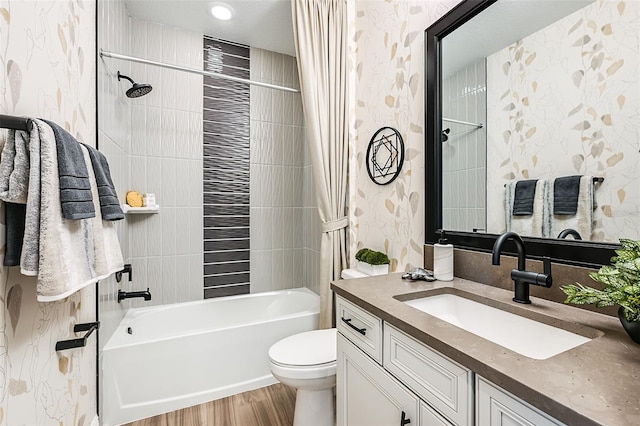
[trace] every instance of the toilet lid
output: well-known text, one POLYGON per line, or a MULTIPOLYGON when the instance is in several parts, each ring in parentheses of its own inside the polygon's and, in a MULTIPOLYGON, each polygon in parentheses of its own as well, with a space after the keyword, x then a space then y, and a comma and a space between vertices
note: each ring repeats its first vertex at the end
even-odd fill
POLYGON ((287 337, 271 346, 269 353, 270 359, 277 364, 297 366, 310 366, 330 363, 336 361, 337 355, 337 340, 336 329, 324 329, 305 332, 287 337))

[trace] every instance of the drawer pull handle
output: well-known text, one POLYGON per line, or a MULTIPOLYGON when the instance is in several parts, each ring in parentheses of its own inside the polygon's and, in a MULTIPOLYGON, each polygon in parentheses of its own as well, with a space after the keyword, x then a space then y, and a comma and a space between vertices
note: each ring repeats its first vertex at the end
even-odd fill
POLYGON ((351 320, 353 319, 346 319, 343 317, 341 317, 341 320, 345 323, 351 328, 363 335, 366 335, 366 328, 358 328, 351 323, 351 320))
POLYGON ((401 421, 400 426, 403 426, 410 423, 411 422, 409 418, 406 418, 406 414, 403 410, 402 412, 401 421))

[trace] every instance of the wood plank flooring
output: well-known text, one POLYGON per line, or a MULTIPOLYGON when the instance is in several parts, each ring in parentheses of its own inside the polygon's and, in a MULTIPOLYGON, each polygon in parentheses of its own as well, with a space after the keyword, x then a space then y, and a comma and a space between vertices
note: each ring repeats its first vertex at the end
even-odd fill
POLYGON ((127 426, 291 426, 293 422, 293 417, 295 405, 295 389, 278 383, 273 385, 235 395, 203 404, 137 421, 127 424, 127 426))

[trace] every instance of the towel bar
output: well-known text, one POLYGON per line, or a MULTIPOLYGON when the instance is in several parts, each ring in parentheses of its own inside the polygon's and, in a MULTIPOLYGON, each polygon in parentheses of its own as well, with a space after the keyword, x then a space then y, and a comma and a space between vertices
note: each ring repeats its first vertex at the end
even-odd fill
MULTIPOLYGON (((604 182, 605 178, 603 177, 593 177, 593 183, 600 183, 604 182)), ((506 184, 502 185, 505 187, 506 187, 506 184)))
POLYGON ((60 351, 75 348, 81 347, 85 347, 89 336, 94 332, 92 331, 98 330, 100 324, 98 320, 97 322, 77 324, 74 325, 74 332, 77 333, 84 331, 88 331, 83 337, 79 338, 66 340, 57 342, 55 348, 56 351, 60 351))
POLYGON ((0 128, 12 129, 17 130, 28 131, 28 127, 29 119, 24 117, 18 117, 0 114, 0 128))

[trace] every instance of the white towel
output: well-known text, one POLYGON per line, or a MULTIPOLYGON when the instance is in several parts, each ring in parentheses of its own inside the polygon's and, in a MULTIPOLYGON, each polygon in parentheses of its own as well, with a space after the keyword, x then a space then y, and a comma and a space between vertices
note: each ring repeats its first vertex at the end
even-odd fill
MULTIPOLYGON (((37 299, 41 302, 56 301, 64 298, 86 286, 106 277, 123 268, 123 261, 114 224, 107 221, 102 221, 100 214, 93 218, 78 220, 63 219, 61 210, 56 147, 53 131, 47 124, 45 129, 41 129, 41 168, 39 262, 37 285, 37 299)), ((94 204, 99 202, 93 169, 88 167, 94 204)), ((87 150, 83 147, 85 161, 90 161, 87 150)), ((96 213, 100 211, 99 205, 95 205, 96 213)))
POLYGON ((533 215, 512 215, 515 196, 515 190, 517 181, 508 182, 505 186, 505 210, 506 230, 525 236, 542 237, 547 233, 548 212, 545 206, 545 198, 548 191, 548 185, 546 180, 539 179, 536 183, 534 198, 533 211, 533 215))
POLYGON ((591 236, 593 229, 594 210, 595 206, 593 176, 585 176, 580 177, 580 184, 578 198, 577 211, 575 215, 553 215, 554 197, 554 193, 553 189, 554 179, 549 180, 549 188, 546 206, 550 213, 550 231, 548 237, 555 238, 565 229, 574 229, 579 233, 583 240, 591 240, 591 236))

